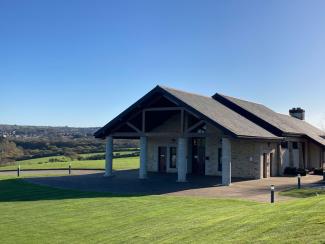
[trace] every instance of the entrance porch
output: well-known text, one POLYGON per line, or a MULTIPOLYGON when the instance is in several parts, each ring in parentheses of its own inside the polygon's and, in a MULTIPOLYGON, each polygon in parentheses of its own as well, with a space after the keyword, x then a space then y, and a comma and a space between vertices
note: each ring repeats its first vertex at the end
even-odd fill
MULTIPOLYGON (((148 172, 171 173, 177 173, 177 182, 187 182, 189 175, 193 177, 198 176, 213 176, 209 173, 206 163, 211 159, 206 154, 206 141, 205 137, 180 137, 176 139, 168 137, 168 133, 163 139, 155 137, 140 137, 140 165, 138 173, 140 179, 148 179, 148 172)), ((214 175, 221 178, 221 183, 224 185, 231 185, 231 143, 229 138, 222 138, 222 147, 214 149, 218 152, 218 170, 220 171, 220 175, 214 175)), ((113 159, 113 137, 108 137, 106 151, 105 176, 109 177, 113 175, 112 169, 113 159)))
MULTIPOLYGON (((98 133, 98 137, 107 139, 106 154, 106 167, 105 176, 112 176, 113 139, 140 139, 140 158, 139 179, 148 179, 148 172, 177 173, 177 182, 187 182, 189 174, 221 177, 223 185, 230 185, 232 177, 258 179, 271 176, 269 165, 274 166, 271 170, 278 171, 279 167, 275 164, 277 159, 274 155, 278 138, 268 137, 264 138, 240 136, 228 129, 228 124, 223 121, 223 113, 214 113, 215 110, 209 112, 214 119, 205 114, 206 106, 216 106, 215 101, 202 97, 193 105, 200 106, 199 110, 195 109, 187 103, 165 92, 154 92, 133 105, 101 129, 98 133), (223 126, 215 121, 223 122, 223 126), (265 153, 264 164, 262 157, 265 153), (202 107, 199 102, 203 102, 202 107)), ((230 113, 236 123, 239 118, 223 107, 217 108, 226 113, 230 113)))

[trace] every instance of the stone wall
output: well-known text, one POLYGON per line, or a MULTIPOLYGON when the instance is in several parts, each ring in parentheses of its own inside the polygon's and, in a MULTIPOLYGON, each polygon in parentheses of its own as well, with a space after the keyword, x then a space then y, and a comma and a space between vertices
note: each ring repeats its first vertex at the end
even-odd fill
MULTIPOLYGON (((256 179, 263 178, 263 153, 267 154, 267 176, 282 174, 285 168, 289 166, 289 150, 282 148, 280 153, 281 157, 282 165, 278 165, 278 152, 276 143, 269 143, 264 141, 260 141, 237 139, 231 139, 232 155, 232 177, 252 178, 256 179), (271 171, 270 153, 273 153, 272 174, 271 171)), ((177 172, 177 169, 169 168, 169 151, 170 147, 177 147, 177 138, 170 136, 168 138, 168 133, 176 133, 180 132, 180 114, 176 114, 164 123, 153 130, 152 132, 162 132, 166 133, 166 137, 148 137, 148 144, 147 154, 148 164, 148 171, 158 171, 158 146, 167 146, 167 172, 177 172)), ((205 167, 205 175, 216 175, 221 176, 222 172, 218 170, 218 158, 219 160, 218 150, 221 146, 221 140, 224 134, 221 130, 211 125, 207 124, 206 132, 205 167)), ((306 149, 307 168, 320 168, 325 159, 325 153, 321 147, 311 142, 306 145, 306 149)), ((297 141, 300 150, 296 149, 292 149, 292 156, 295 168, 303 165, 302 148, 300 144, 302 141, 290 138, 286 138, 290 141, 297 141)), ((187 157, 188 169, 188 173, 191 173, 191 143, 189 138, 188 143, 188 153, 187 157)))
MULTIPOLYGON (((270 153, 274 154, 273 155, 272 162, 272 175, 276 175, 278 169, 277 150, 277 143, 271 143, 263 141, 259 141, 238 139, 231 139, 232 159, 232 177, 247 178, 258 179, 263 178, 263 153, 267 153, 267 175, 270 176, 271 174, 271 158, 270 153)), ((205 162, 205 171, 206 175, 216 175, 221 176, 222 172, 218 170, 218 149, 221 148, 221 140, 224 135, 222 131, 210 125, 207 126, 206 149, 206 157, 208 158, 205 162)))
POLYGON ((267 157, 267 177, 268 177, 272 176, 271 169, 271 167, 274 174, 273 176, 274 176, 278 175, 276 173, 278 170, 279 165, 278 164, 278 158, 277 154, 278 152, 277 148, 278 144, 277 143, 265 142, 259 142, 260 146, 260 152, 261 156, 260 157, 261 159, 259 164, 260 168, 260 177, 258 178, 263 178, 263 154, 265 153, 267 157), (271 153, 272 155, 272 163, 271 160, 271 153))
POLYGON ((311 142, 309 142, 309 157, 308 167, 309 169, 316 168, 320 168, 322 165, 322 153, 322 148, 316 144, 311 142))
POLYGON ((257 179, 263 178, 263 153, 267 153, 267 176, 271 176, 270 167, 271 162, 270 161, 271 158, 269 153, 273 153, 273 162, 272 167, 276 166, 277 159, 276 154, 276 149, 277 143, 270 143, 261 141, 261 142, 258 141, 234 139, 232 142, 232 177, 248 178, 257 179))
POLYGON ((281 148, 281 156, 282 160, 281 171, 282 174, 284 172, 285 168, 290 166, 289 161, 289 149, 287 148, 281 148))
POLYGON ((147 158, 147 169, 148 171, 157 172, 158 170, 158 148, 159 146, 163 146, 167 147, 167 160, 166 164, 167 168, 167 172, 177 172, 177 169, 169 167, 169 153, 170 147, 177 147, 177 138, 169 137, 168 138, 168 133, 179 132, 180 130, 180 116, 181 115, 177 114, 176 115, 172 117, 164 123, 153 130, 152 132, 162 132, 166 133, 166 137, 149 137, 148 139, 147 158))
MULTIPOLYGON (((275 143, 260 142, 259 141, 247 140, 231 139, 232 155, 232 176, 234 177, 259 179, 263 177, 262 164, 263 160, 262 156, 264 152, 268 154, 268 166, 270 158, 269 153, 272 152, 275 166, 277 158, 275 153, 276 145, 275 143)), ((221 140, 224 135, 222 131, 208 124, 206 129, 205 174, 208 175, 216 175, 221 176, 222 172, 218 170, 218 158, 219 160, 218 150, 221 146, 221 140)), ((158 146, 167 146, 167 158, 168 158, 170 147, 177 147, 177 138, 170 137, 166 136, 167 137, 148 137, 148 171, 158 171, 158 146)), ((173 132, 177 126, 179 121, 179 117, 175 116, 154 130, 156 132, 173 132)), ((188 150, 188 173, 191 173, 191 156, 190 150, 188 150)), ((169 158, 167 161, 167 172, 177 172, 177 169, 173 169, 169 168, 169 158)), ((270 175, 270 167, 268 167, 268 175, 270 175)), ((189 149, 192 146, 188 143, 189 149)))
MULTIPOLYGON (((276 167, 277 167, 276 143, 269 143, 264 141, 260 141, 237 139, 231 139, 232 159, 232 177, 249 178, 259 179, 263 177, 263 153, 267 153, 267 175, 271 176, 270 167, 270 153, 273 153, 273 172, 277 171, 276 167)), ((148 164, 148 171, 158 171, 158 146, 167 146, 167 172, 177 172, 177 169, 169 168, 169 147, 177 147, 177 138, 170 136, 168 138, 168 132, 179 132, 180 126, 180 116, 177 114, 160 126, 154 129, 153 132, 162 132, 166 133, 166 137, 148 137, 148 144, 147 154, 148 164)), ((219 160, 218 150, 221 146, 221 140, 224 134, 221 130, 211 125, 207 124, 206 132, 205 171, 205 175, 217 175, 221 176, 222 172, 218 170, 218 158, 219 160)), ((188 173, 191 173, 191 160, 190 139, 188 145, 189 148, 187 157, 188 159, 188 173)))
POLYGON ((158 147, 161 146, 166 146, 167 148, 167 163, 166 161, 167 168, 167 172, 176 172, 178 171, 174 168, 169 168, 169 151, 170 147, 177 147, 177 142, 174 138, 168 137, 150 137, 148 138, 147 159, 147 170, 153 172, 158 172, 158 147))
POLYGON ((223 135, 221 131, 214 127, 208 124, 207 127, 206 134, 207 132, 206 143, 206 149, 205 153, 206 157, 205 164, 205 174, 208 175, 216 175, 221 176, 221 171, 218 171, 218 160, 219 156, 218 153, 218 149, 221 148, 221 139, 223 135))

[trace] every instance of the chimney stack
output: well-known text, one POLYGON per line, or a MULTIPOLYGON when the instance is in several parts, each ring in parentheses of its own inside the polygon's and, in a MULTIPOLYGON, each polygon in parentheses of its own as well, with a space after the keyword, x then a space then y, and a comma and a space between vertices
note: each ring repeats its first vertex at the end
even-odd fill
POLYGON ((301 120, 305 120, 305 110, 299 107, 295 108, 293 108, 289 110, 290 117, 291 116, 301 120))

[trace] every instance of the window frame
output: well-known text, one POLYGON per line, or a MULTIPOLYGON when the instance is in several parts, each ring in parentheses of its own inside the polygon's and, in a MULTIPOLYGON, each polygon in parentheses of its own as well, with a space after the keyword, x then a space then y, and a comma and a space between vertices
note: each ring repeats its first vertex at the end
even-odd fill
POLYGON ((176 169, 177 167, 177 147, 175 146, 170 146, 169 149, 169 168, 172 169, 176 169), (175 156, 175 160, 173 165, 173 158, 171 157, 175 156), (173 152, 174 150, 174 154, 173 152))
POLYGON ((221 172, 222 170, 222 148, 218 148, 218 171, 221 172))

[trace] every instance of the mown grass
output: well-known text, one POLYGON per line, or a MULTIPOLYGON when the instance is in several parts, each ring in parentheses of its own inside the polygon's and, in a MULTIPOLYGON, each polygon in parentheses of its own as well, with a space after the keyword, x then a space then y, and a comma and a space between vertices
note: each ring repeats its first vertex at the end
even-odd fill
MULTIPOLYGON (((131 150, 133 149, 130 149, 126 151, 116 151, 112 154, 117 155, 124 155, 136 152, 138 151, 137 149, 131 150)), ((104 155, 105 153, 103 152, 101 153, 94 153, 80 154, 78 155, 85 157, 93 156, 98 155, 104 155)))
MULTIPOLYGON (((313 197, 314 196, 325 195, 325 189, 313 188, 306 188, 298 189, 294 188, 296 189, 291 189, 281 192, 280 191, 280 195, 292 197, 301 198, 313 197)), ((324 230, 325 232, 325 229, 324 230)))
POLYGON ((144 243, 246 243, 324 243, 325 235, 325 196, 321 196, 295 200, 275 205, 236 200, 218 199, 209 199, 190 197, 154 196, 123 197, 104 193, 96 193, 62 190, 30 184, 20 179, 6 178, 0 179, 0 227, 0 243, 144 243))
MULTIPOLYGON (((84 160, 80 161, 76 160, 67 162, 48 162, 49 159, 54 157, 44 157, 46 158, 31 159, 17 162, 13 165, 6 166, 0 167, 0 170, 6 170, 17 169, 18 163, 22 170, 27 169, 51 169, 56 168, 58 169, 63 168, 67 168, 71 162, 72 168, 81 168, 90 169, 94 168, 103 169, 105 168, 105 160, 84 160)), ((139 157, 128 157, 126 158, 115 158, 113 161, 113 167, 115 170, 130 169, 137 169, 139 166, 139 157)))

